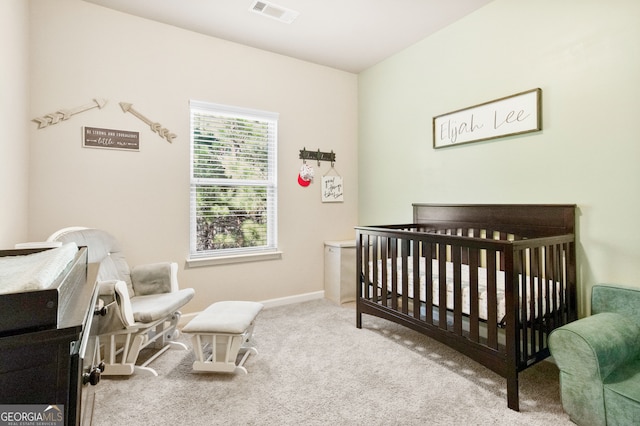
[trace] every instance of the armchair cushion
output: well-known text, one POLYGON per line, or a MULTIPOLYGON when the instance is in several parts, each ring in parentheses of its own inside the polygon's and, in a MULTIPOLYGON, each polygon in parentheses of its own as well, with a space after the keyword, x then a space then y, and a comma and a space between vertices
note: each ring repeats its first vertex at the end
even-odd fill
POLYGON ((187 288, 172 293, 152 294, 135 297, 131 299, 131 304, 135 321, 139 322, 148 323, 171 315, 181 307, 191 300, 195 294, 193 289, 187 288))
POLYGON ((168 293, 177 290, 177 264, 165 262, 151 264, 134 266, 131 270, 131 279, 134 292, 136 296, 140 296, 163 293, 168 293))
POLYGON ((636 359, 626 364, 614 372, 607 378, 604 393, 606 408, 607 423, 613 425, 617 424, 624 425, 629 425, 636 424, 640 418, 640 404, 638 400, 640 396, 640 359, 636 359))

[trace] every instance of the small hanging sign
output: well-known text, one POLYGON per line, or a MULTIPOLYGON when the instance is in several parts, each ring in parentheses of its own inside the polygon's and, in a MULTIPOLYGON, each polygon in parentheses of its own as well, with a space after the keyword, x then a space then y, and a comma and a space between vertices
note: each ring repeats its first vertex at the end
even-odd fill
POLYGON ((322 177, 322 202, 343 202, 343 178, 340 176, 330 175, 326 175, 322 177))
POLYGON ((139 132, 89 127, 83 127, 83 147, 117 149, 135 151, 139 151, 139 132))

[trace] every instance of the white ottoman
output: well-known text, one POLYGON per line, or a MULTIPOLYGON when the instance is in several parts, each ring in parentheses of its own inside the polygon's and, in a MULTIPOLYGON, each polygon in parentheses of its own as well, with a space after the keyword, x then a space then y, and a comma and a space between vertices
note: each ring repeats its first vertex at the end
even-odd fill
POLYGON ((188 334, 192 334, 192 344, 196 359, 193 364, 193 369, 197 371, 220 372, 232 372, 241 371, 246 374, 248 370, 243 366, 250 353, 258 354, 256 348, 251 346, 249 342, 253 331, 255 319, 264 306, 259 302, 237 301, 223 301, 214 303, 199 314, 184 327, 182 331, 188 334), (241 351, 245 353, 238 363, 238 356, 241 351))

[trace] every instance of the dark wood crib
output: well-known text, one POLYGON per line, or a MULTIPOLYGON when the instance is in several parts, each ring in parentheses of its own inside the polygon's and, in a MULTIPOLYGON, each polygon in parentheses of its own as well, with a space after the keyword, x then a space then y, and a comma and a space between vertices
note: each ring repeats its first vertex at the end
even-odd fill
POLYGON ((413 204, 414 224, 356 227, 357 286, 357 327, 362 328, 362 314, 375 315, 414 329, 451 347, 506 378, 508 408, 519 410, 518 373, 549 356, 547 337, 552 330, 577 318, 576 299, 575 205, 465 205, 413 204))

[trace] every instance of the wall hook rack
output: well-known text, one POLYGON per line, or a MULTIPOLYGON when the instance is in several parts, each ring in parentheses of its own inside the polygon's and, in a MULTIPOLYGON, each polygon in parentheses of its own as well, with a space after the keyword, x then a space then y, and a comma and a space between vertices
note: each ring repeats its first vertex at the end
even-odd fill
POLYGON ((317 151, 309 151, 304 148, 300 151, 299 158, 305 160, 309 159, 310 160, 315 160, 318 162, 318 166, 320 166, 320 161, 328 161, 332 163, 332 166, 335 161, 335 157, 336 155, 333 151, 329 152, 322 152, 318 149, 317 151))

